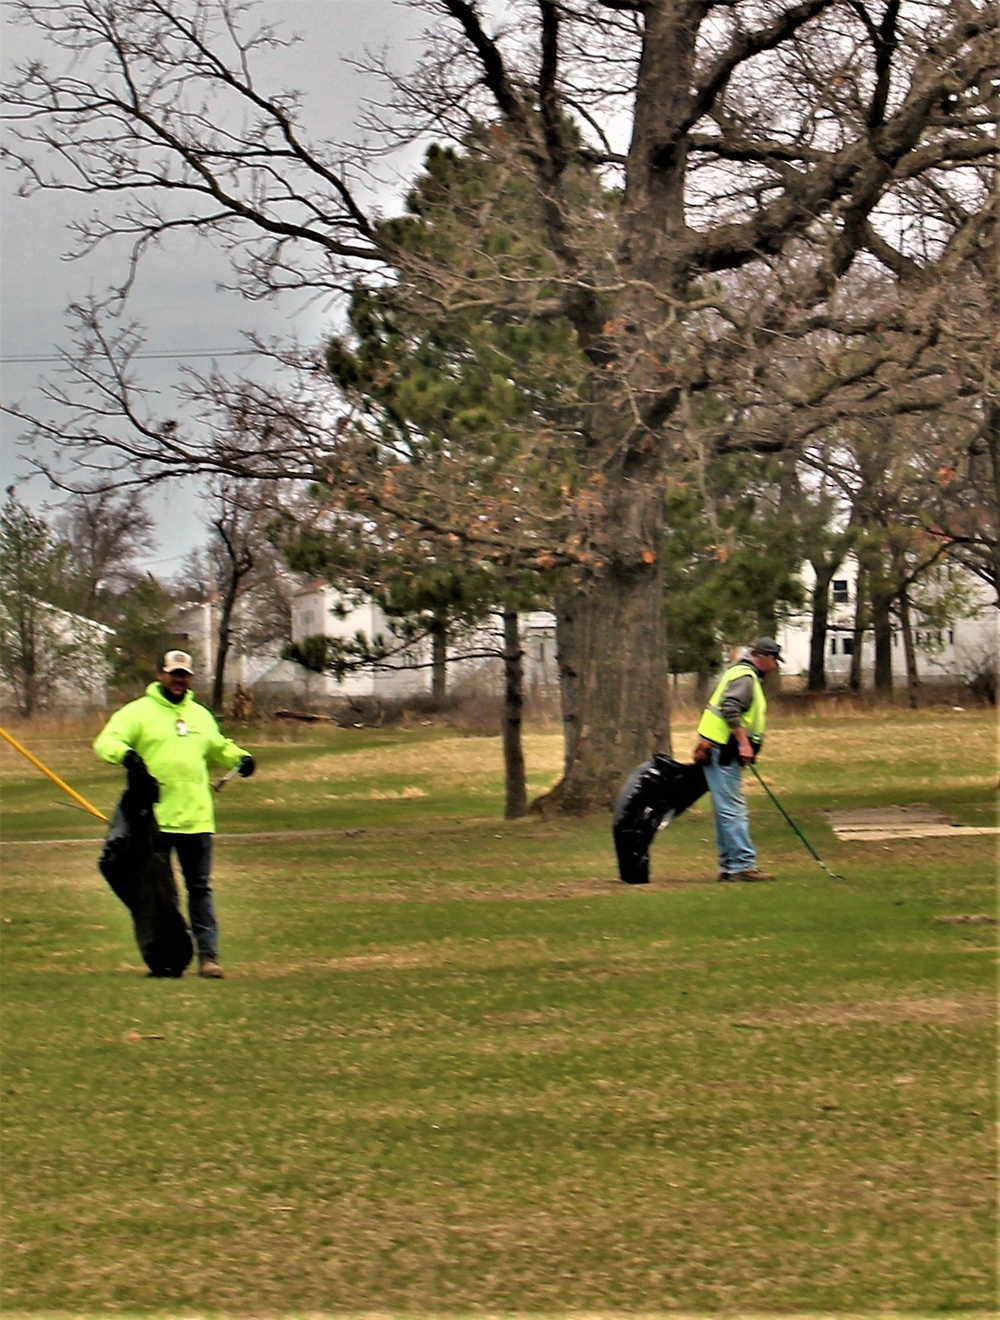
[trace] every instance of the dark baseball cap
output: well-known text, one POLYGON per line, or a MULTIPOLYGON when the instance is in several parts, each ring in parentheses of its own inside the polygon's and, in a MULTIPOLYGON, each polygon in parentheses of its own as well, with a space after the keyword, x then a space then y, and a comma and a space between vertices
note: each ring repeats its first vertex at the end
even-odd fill
POLYGON ((754 642, 750 650, 756 654, 775 658, 779 663, 782 661, 781 648, 775 639, 768 637, 763 637, 754 642))

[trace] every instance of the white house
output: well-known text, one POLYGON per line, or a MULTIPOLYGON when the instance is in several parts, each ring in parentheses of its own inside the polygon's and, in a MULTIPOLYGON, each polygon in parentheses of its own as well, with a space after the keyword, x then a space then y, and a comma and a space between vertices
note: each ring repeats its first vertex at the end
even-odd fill
POLYGON ((181 603, 171 613, 171 641, 185 650, 191 655, 195 670, 195 688, 202 693, 210 689, 214 668, 218 610, 217 597, 202 601, 189 601, 181 603))
MULTIPOLYGON (((81 712, 106 707, 108 698, 108 682, 112 671, 107 649, 115 635, 114 629, 87 617, 67 611, 44 602, 37 602, 40 617, 36 636, 36 655, 46 676, 40 706, 47 709, 71 712, 81 712)), ((0 698, 4 707, 18 706, 17 679, 0 678, 0 698)))
MULTIPOLYGON (((983 665, 997 656, 1000 615, 985 584, 957 564, 947 564, 923 581, 912 612, 918 677, 925 681, 964 679, 982 670, 983 665), (921 626, 919 603, 930 604, 941 599, 947 592, 960 602, 950 622, 943 626, 921 626)), ((857 559, 849 555, 831 583, 825 669, 828 681, 834 685, 847 679, 851 668, 858 571, 857 559)), ((810 565, 805 565, 802 576, 807 602, 804 609, 791 615, 777 632, 785 657, 782 671, 790 675, 808 673, 815 573, 810 565)), ((894 677, 906 678, 906 661, 901 629, 895 628, 892 640, 892 670, 894 677)), ((869 683, 874 661, 874 644, 870 629, 862 636, 862 674, 869 683)))
MULTIPOLYGON (((310 636, 323 636, 351 643, 360 632, 372 643, 379 637, 391 638, 390 622, 381 609, 371 600, 350 601, 324 580, 315 580, 300 589, 292 598, 292 643, 302 643, 310 636)), ((330 698, 371 698, 398 700, 429 694, 431 689, 430 648, 425 641, 388 659, 375 668, 350 671, 339 681, 334 675, 312 675, 312 695, 330 698)))
MULTIPOLYGON (((214 677, 218 640, 220 601, 216 595, 206 600, 183 602, 173 611, 171 620, 172 640, 190 653, 195 667, 196 686, 203 693, 211 688, 214 677)), ((239 624, 243 618, 241 601, 237 603, 236 640, 227 657, 225 680, 227 690, 238 683, 249 688, 278 662, 283 643, 279 641, 262 650, 248 651, 239 646, 239 624)))
MULTIPOLYGON (((522 665, 524 695, 530 699, 554 699, 558 697, 559 683, 555 617, 552 612, 538 610, 519 613, 518 623, 522 665)), ((494 615, 489 622, 482 625, 457 648, 458 656, 449 667, 451 688, 457 692, 474 691, 484 693, 497 693, 503 690, 504 679, 502 655, 503 647, 503 625, 500 615, 494 615), (462 658, 463 652, 471 652, 470 658, 462 658)))
MULTIPOLYGON (((430 695, 432 680, 430 643, 424 639, 376 667, 347 673, 341 682, 331 675, 299 675, 296 685, 308 699, 366 698, 401 700, 430 695)), ((361 632, 370 642, 379 636, 391 638, 391 623, 383 612, 372 600, 350 601, 324 580, 309 582, 294 596, 292 604, 292 641, 300 643, 310 636, 320 635, 350 642, 361 632)), ((449 648, 448 685, 451 691, 502 692, 502 626, 499 619, 482 626, 449 648)), ((530 696, 556 695, 558 688, 554 616, 547 611, 522 613, 519 620, 526 693, 530 696)), ((294 676, 286 670, 265 677, 264 681, 287 681, 294 676)))

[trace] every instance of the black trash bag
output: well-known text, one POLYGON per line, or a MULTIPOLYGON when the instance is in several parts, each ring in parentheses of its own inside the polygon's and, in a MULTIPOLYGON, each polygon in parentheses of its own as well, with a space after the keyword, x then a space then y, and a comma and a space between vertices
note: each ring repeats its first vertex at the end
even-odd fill
POLYGON ((130 912, 139 951, 151 974, 157 977, 180 977, 193 958, 193 945, 190 932, 180 908, 176 884, 167 852, 158 847, 159 833, 148 792, 130 787, 123 794, 115 810, 98 864, 99 869, 113 891, 130 912))
POLYGON ((621 880, 629 885, 649 883, 649 851, 653 838, 659 829, 668 825, 707 792, 708 787, 702 767, 692 763, 680 763, 665 755, 655 754, 653 758, 639 765, 631 774, 620 792, 613 813, 613 835, 621 880))

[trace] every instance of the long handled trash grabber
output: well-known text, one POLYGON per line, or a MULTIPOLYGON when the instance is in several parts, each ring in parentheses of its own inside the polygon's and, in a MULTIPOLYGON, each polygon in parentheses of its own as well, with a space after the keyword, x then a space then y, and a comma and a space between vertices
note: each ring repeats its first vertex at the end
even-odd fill
POLYGON ((212 787, 215 792, 220 792, 228 781, 234 777, 238 771, 238 766, 228 771, 225 775, 213 784, 212 787))
POLYGON ((103 822, 108 823, 108 818, 79 794, 72 789, 52 771, 0 726, 0 735, 12 746, 53 782, 70 796, 83 809, 103 822))
POLYGON ((834 879, 841 880, 846 879, 831 870, 822 860, 797 826, 774 793, 758 772, 755 765, 751 762, 750 767, 758 781, 779 811, 813 857, 827 874, 834 879))

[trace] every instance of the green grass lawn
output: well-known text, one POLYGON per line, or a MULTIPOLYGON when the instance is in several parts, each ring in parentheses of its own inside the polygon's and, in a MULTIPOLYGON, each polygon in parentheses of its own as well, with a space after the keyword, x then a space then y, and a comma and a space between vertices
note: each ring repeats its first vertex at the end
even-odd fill
MULTIPOLYGON (((608 819, 503 822, 500 741, 439 730, 242 729, 237 736, 258 755, 258 775, 220 794, 216 873, 225 982, 147 980, 124 911, 96 871, 101 823, 58 802, 60 792, 5 744, 0 752, 2 803, 3 1315, 311 1316, 322 1315, 994 1315, 996 1299, 995 1099, 995 836, 838 842, 827 809, 925 803, 968 825, 994 825, 995 733, 992 713, 942 710, 780 720, 760 769, 838 880, 828 878, 755 785, 748 788, 760 859, 782 877, 772 886, 717 885, 708 799, 656 839, 650 887, 633 889, 617 883, 608 819)), ((110 813, 123 777, 88 750, 95 728, 13 732, 99 809, 110 813)), ((542 730, 526 741, 533 792, 558 776, 560 738, 542 730)))

